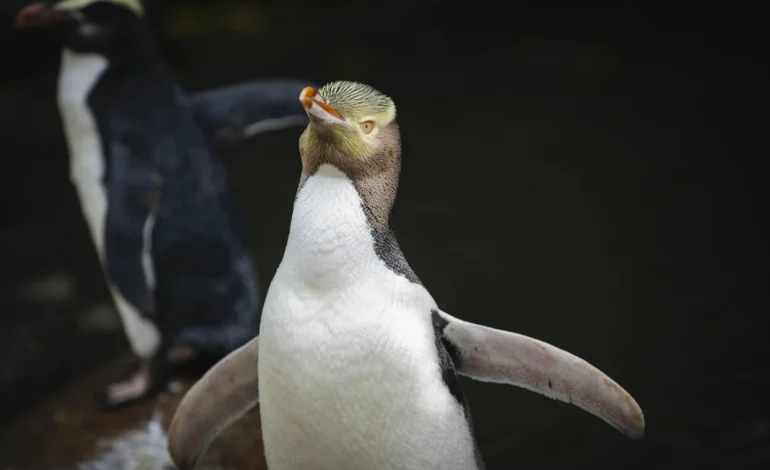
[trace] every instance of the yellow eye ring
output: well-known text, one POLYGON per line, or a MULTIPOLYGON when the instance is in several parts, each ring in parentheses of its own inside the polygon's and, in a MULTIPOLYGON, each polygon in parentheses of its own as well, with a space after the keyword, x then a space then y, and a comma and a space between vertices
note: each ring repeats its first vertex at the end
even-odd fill
POLYGON ((374 121, 370 120, 369 120, 359 123, 359 125, 362 131, 365 135, 368 135, 374 130, 375 126, 374 121))

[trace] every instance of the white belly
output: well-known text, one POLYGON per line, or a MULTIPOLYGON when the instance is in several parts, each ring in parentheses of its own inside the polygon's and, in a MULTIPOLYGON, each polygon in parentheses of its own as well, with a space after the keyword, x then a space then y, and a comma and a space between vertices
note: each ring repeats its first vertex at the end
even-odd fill
MULTIPOLYGON (((103 181, 105 166, 100 137, 95 119, 87 103, 88 95, 108 66, 107 60, 100 55, 75 53, 65 48, 62 54, 61 68, 58 86, 58 103, 70 158, 70 177, 75 187, 81 204, 81 208, 89 228, 92 239, 100 259, 104 264, 104 245, 105 223, 107 212, 107 195, 103 181)), ((160 342, 160 335, 153 323, 143 318, 139 312, 129 304, 114 285, 107 279, 108 284, 133 350, 138 356, 147 358, 154 354, 160 342)))
POLYGON ((349 181, 332 170, 324 169, 305 183, 295 205, 287 251, 268 292, 262 316, 259 350, 260 403, 266 456, 270 470, 411 469, 474 469, 475 463, 471 436, 462 410, 442 381, 430 318, 435 303, 426 290, 389 270, 376 256, 357 193, 349 181))
POLYGON ((83 55, 64 49, 62 56, 61 72, 59 78, 58 95, 59 107, 70 157, 70 178, 76 188, 84 215, 99 254, 103 257, 104 247, 104 226, 107 208, 106 191, 102 181, 105 170, 100 138, 95 120, 87 104, 87 99, 91 90, 108 66, 106 59, 97 55, 83 55))

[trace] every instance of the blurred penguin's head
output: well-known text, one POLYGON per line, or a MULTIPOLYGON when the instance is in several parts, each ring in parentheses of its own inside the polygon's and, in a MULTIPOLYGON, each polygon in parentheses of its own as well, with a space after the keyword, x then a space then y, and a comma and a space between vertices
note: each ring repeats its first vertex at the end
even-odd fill
POLYGON ((57 37, 63 46, 82 53, 95 53, 112 57, 130 53, 137 45, 137 34, 142 26, 144 10, 139 0, 63 0, 55 2, 37 2, 26 6, 17 15, 16 24, 18 28, 43 27, 55 29, 57 37))

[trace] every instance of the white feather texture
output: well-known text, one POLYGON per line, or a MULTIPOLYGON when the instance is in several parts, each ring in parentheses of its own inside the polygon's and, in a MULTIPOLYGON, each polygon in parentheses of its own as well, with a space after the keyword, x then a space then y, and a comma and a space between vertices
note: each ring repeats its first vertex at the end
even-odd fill
POLYGON ((268 292, 262 316, 259 349, 259 387, 264 445, 270 470, 419 469, 476 469, 472 438, 462 409, 442 381, 430 315, 437 305, 426 290, 391 271, 376 254, 360 197, 351 181, 335 167, 325 165, 315 174, 307 179, 296 199, 286 251, 268 292))

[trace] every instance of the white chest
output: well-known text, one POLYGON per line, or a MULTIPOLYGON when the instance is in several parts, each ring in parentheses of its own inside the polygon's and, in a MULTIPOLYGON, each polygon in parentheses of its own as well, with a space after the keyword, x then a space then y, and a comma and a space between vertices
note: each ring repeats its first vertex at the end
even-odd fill
MULTIPOLYGON (((96 121, 88 105, 89 94, 107 68, 109 63, 100 55, 76 53, 65 48, 62 53, 60 74, 58 83, 57 98, 70 160, 70 178, 76 189, 91 236, 99 257, 104 260, 105 223, 108 209, 106 188, 104 184, 105 164, 101 140, 96 121)), ((136 309, 126 301, 108 277, 107 282, 134 352, 142 358, 150 357, 157 349, 160 342, 160 334, 152 322, 142 317, 136 309)), ((153 274, 148 252, 142 254, 147 280, 152 283, 153 274)))
POLYGON ((266 454, 271 470, 374 468, 403 469, 474 469, 472 440, 462 410, 442 382, 430 319, 435 303, 425 289, 390 271, 374 252, 373 242, 357 192, 349 180, 332 168, 324 168, 306 182, 296 201, 286 253, 267 294, 260 332, 260 398, 266 454))
POLYGON ((101 141, 96 122, 87 102, 89 94, 108 66, 107 60, 100 55, 76 53, 65 48, 62 53, 57 98, 70 158, 70 177, 77 190, 83 212, 100 255, 103 255, 104 222, 107 208, 106 193, 103 183, 105 164, 101 141))

